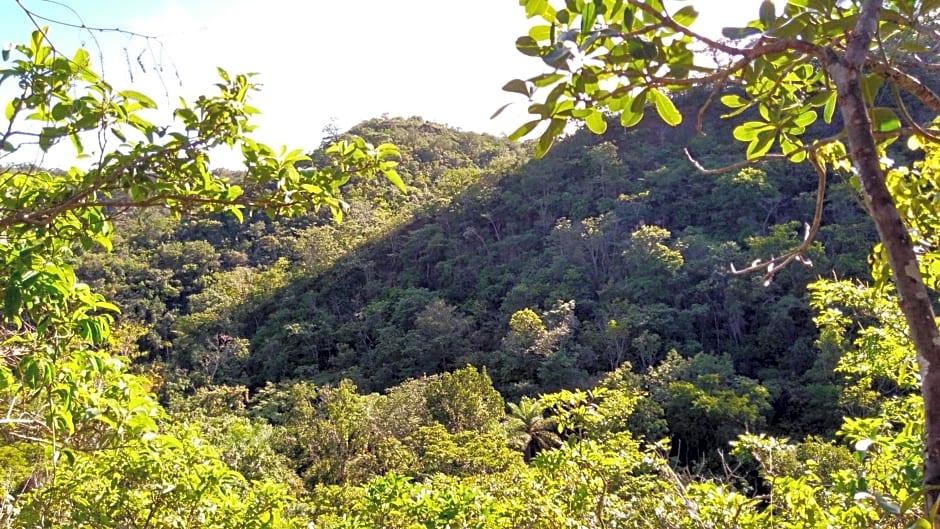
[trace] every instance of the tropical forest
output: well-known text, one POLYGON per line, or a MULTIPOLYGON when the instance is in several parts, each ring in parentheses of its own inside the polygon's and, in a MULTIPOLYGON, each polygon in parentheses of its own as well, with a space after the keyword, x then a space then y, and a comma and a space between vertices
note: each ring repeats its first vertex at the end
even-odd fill
POLYGON ((793 0, 762 3, 749 24, 709 37, 692 29, 700 3, 651 0, 519 0, 518 16, 531 27, 515 47, 546 73, 505 82, 505 101, 528 108, 530 119, 507 137, 471 132, 415 116, 377 116, 345 130, 330 128, 321 143, 282 151, 253 139, 255 77, 220 69, 215 90, 160 114, 156 98, 108 83, 86 49, 66 50, 56 44, 57 28, 42 25, 3 52, 0 76, 5 111, 0 136, 0 528, 391 528, 666 528, 940 528, 940 338, 934 313, 940 281, 940 0, 793 0), (67 170, 20 162, 18 152, 64 148, 88 162, 67 170), (212 165, 216 148, 233 148, 244 162, 236 169, 212 165), (95 151, 104 136, 113 148, 95 151))

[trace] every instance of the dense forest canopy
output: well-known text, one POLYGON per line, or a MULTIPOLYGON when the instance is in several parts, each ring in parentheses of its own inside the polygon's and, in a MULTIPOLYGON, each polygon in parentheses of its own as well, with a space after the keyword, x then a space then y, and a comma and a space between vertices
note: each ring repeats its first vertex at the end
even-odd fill
MULTIPOLYGON (((4 152, 28 147, 26 120, 38 124, 40 148, 70 141, 81 154, 85 130, 114 135, 122 145, 86 170, 60 172, 9 164, 0 170, 3 322, 0 361, 0 527, 758 527, 931 527, 924 501, 923 371, 893 289, 866 185, 838 151, 823 157, 802 137, 836 138, 849 120, 827 109, 839 89, 827 85, 798 112, 800 134, 786 121, 776 88, 824 79, 800 68, 813 60, 768 50, 763 70, 741 84, 689 86, 663 81, 654 61, 685 61, 691 5, 669 16, 657 2, 522 2, 529 16, 543 18, 519 47, 563 72, 506 85, 511 92, 560 83, 533 111, 550 126, 534 144, 463 131, 417 118, 373 118, 309 151, 277 152, 251 139, 251 78, 222 71, 221 91, 176 110, 176 126, 156 126, 141 116, 156 103, 142 93, 115 90, 95 74, 85 51, 66 58, 51 48, 43 29, 7 61, 3 76, 24 90, 8 104, 4 152), (585 75, 601 63, 614 68, 648 67, 644 92, 620 92, 630 103, 612 104, 585 75), (245 157, 245 171, 209 170, 210 146, 237 143, 245 157), (555 53, 591 53, 608 37, 608 53, 625 41, 637 62, 608 56, 575 64, 555 53), (757 120, 774 125, 770 151, 763 131, 742 146, 742 128, 757 120), (752 91, 752 79, 773 78, 773 68, 786 68, 768 92, 752 91), (583 119, 587 127, 556 138, 567 119, 583 119), (755 262, 764 274, 733 272, 755 262), (767 263, 794 262, 779 272, 767 263), (700 168, 734 167, 715 175, 700 168)), ((927 288, 934 288, 932 203, 939 160, 931 107, 873 81, 880 75, 908 90, 912 85, 874 68, 864 102, 871 107, 888 186, 917 246, 927 288)), ((782 15, 768 11, 722 46, 760 49, 793 30, 805 43, 823 37, 838 55, 853 47, 842 26, 855 27, 876 4, 790 1, 782 15), (822 20, 833 26, 813 34, 811 22, 822 20)), ((896 26, 911 30, 894 60, 931 51, 915 38, 938 13, 931 2, 887 2, 879 47, 894 42, 896 26)), ((930 64, 905 71, 929 87, 930 64)))

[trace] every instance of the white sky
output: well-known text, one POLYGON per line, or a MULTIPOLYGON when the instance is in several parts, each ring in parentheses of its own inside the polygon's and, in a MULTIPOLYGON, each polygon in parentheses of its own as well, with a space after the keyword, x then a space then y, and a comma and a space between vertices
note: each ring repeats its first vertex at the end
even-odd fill
MULTIPOLYGON (((90 26, 119 27, 159 36, 166 49, 151 54, 145 41, 112 34, 97 35, 105 56, 105 72, 113 84, 158 96, 164 93, 160 78, 152 73, 155 63, 164 66, 163 80, 172 96, 156 98, 162 107, 174 104, 178 95, 190 96, 211 91, 217 65, 234 73, 257 71, 264 90, 252 100, 262 112, 256 136, 267 144, 308 150, 319 145, 322 128, 334 120, 341 130, 384 113, 394 116, 419 116, 470 131, 507 134, 527 120, 523 98, 500 90, 509 79, 529 77, 545 70, 540 61, 517 53, 513 42, 531 26, 517 0, 263 0, 65 0, 90 26), (495 120, 488 119, 497 108, 512 100, 518 102, 495 120), (142 52, 140 59, 149 74, 142 74, 136 58, 142 52)), ((702 26, 713 28, 755 18, 759 0, 697 0, 702 26)), ((0 41, 26 42, 32 24, 11 0, 0 6, 0 41)), ((74 47, 83 41, 96 56, 94 42, 80 30, 53 27, 53 34, 71 42, 56 41, 59 47, 74 47)), ((30 0, 24 3, 39 13, 75 23, 75 15, 50 1, 30 0)), ((69 165, 68 161, 46 159, 56 165, 69 165)), ((675 9, 685 4, 675 1, 669 4, 675 9)))

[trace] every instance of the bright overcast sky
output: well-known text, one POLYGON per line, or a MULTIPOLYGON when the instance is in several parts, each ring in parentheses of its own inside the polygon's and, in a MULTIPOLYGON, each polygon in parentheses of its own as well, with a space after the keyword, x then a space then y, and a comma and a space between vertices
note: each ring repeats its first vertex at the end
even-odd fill
MULTIPOLYGON (((513 42, 530 27, 517 0, 94 0, 61 0, 81 16, 87 26, 127 29, 158 37, 161 44, 114 34, 95 34, 105 55, 105 75, 115 85, 161 96, 164 92, 160 78, 153 73, 156 66, 163 66, 162 78, 174 103, 177 95, 191 96, 212 90, 216 65, 233 72, 259 72, 263 90, 253 101, 262 112, 257 133, 262 142, 306 149, 319 145, 322 129, 333 121, 344 130, 361 121, 382 115, 421 117, 471 131, 507 134, 526 120, 522 101, 494 120, 489 117, 499 107, 520 97, 500 91, 503 84, 510 79, 532 76, 544 70, 540 62, 516 52, 513 42)), ((756 17, 758 0, 697 0, 703 25, 717 27, 756 17)), ((0 0, 0 42, 26 42, 33 25, 13 0, 0 0)), ((87 32, 53 25, 51 37, 60 49, 84 44, 96 58, 96 44, 87 32)), ((21 0, 31 9, 52 18, 80 24, 76 14, 48 0, 21 0)), ((165 96, 157 101, 167 106, 165 96)))

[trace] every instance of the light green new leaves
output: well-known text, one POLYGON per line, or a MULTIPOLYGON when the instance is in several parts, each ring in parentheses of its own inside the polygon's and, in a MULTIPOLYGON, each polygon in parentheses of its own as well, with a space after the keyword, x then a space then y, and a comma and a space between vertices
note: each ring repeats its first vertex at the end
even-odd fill
POLYGON ((752 159, 760 157, 766 154, 773 145, 776 135, 776 126, 765 122, 752 121, 743 123, 735 128, 733 134, 736 140, 748 143, 747 152, 747 158, 752 159))

